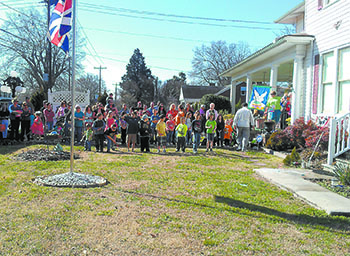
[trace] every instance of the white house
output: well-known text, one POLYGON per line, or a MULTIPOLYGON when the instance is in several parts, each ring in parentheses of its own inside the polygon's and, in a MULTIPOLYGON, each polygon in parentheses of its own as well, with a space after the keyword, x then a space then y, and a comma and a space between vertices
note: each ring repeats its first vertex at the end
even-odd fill
MULTIPOLYGON (((247 81, 247 101, 250 94, 252 82, 265 82, 275 89, 281 82, 289 83, 293 86, 292 105, 292 122, 302 116, 307 120, 319 117, 343 117, 347 124, 350 117, 350 0, 306 0, 275 21, 277 23, 294 25, 297 33, 276 38, 273 42, 221 74, 221 75, 233 78, 231 88, 241 81, 247 81)), ((350 139, 343 146, 350 148, 350 139)), ((350 130, 348 124, 344 129, 350 130)))

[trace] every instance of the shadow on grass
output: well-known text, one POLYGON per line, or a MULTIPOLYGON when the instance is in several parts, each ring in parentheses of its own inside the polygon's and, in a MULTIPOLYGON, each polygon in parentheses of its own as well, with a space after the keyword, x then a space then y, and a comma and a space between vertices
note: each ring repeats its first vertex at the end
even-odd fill
POLYGON ((27 147, 28 145, 20 143, 13 145, 0 145, 0 155, 4 155, 13 153, 21 149, 23 149, 27 147))
MULTIPOLYGON (((252 212, 259 212, 267 215, 274 216, 284 219, 289 222, 293 222, 300 225, 306 225, 315 228, 319 229, 320 226, 342 234, 349 234, 350 228, 350 218, 346 219, 332 219, 332 217, 319 217, 311 216, 304 214, 291 214, 282 212, 277 210, 262 206, 246 203, 245 202, 229 198, 214 195, 214 201, 217 203, 223 203, 228 205, 234 208, 242 209, 246 209, 252 212)), ((233 209, 223 209, 219 207, 179 199, 171 198, 133 191, 118 189, 118 191, 136 196, 143 197, 147 197, 155 199, 160 200, 171 202, 180 203, 191 205, 203 208, 207 208, 215 210, 228 211, 234 213, 256 217, 255 215, 240 212, 239 210, 233 209)))
POLYGON ((322 226, 333 229, 344 231, 350 231, 350 218, 342 220, 340 219, 331 219, 331 217, 319 217, 311 216, 304 214, 291 214, 283 212, 270 208, 258 205, 248 203, 238 200, 230 198, 219 196, 214 196, 215 202, 219 203, 223 203, 235 208, 246 209, 252 212, 259 212, 268 215, 272 215, 293 222, 297 224, 307 225, 322 226))

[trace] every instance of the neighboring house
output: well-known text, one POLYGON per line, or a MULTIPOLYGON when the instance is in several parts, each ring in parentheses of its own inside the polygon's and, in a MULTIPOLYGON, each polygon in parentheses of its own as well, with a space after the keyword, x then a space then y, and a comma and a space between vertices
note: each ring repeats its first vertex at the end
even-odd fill
MULTIPOLYGON (((208 94, 212 94, 225 97, 230 98, 230 94, 231 86, 220 87, 216 86, 182 86, 181 89, 180 94, 179 101, 185 103, 191 103, 200 102, 201 99, 204 95, 208 94)), ((242 103, 245 101, 246 93, 246 84, 247 83, 243 82, 236 86, 236 95, 235 99, 238 103, 240 99, 242 103)))
POLYGON ((204 95, 209 94, 215 94, 221 90, 225 88, 226 87, 210 86, 182 86, 181 89, 180 94, 179 101, 185 103, 194 103, 199 102, 204 95))
POLYGON ((292 122, 299 117, 305 117, 307 120, 321 116, 329 116, 342 115, 350 112, 350 0, 306 0, 274 22, 282 24, 293 24, 297 30, 295 34, 282 36, 236 65, 222 73, 221 75, 232 78, 232 88, 242 81, 247 81, 247 97, 249 97, 253 82, 266 82, 275 90, 280 83, 288 83, 293 86, 292 109, 292 122))
MULTIPOLYGON (((246 93, 247 93, 246 89, 246 84, 245 82, 241 82, 234 87, 236 87, 235 98, 235 102, 237 103, 240 101, 242 103, 246 102, 246 93)), ((231 85, 224 87, 225 88, 219 91, 220 92, 215 93, 215 95, 222 96, 226 97, 230 99, 231 95, 231 85)))
MULTIPOLYGON (((282 24, 294 24, 297 33, 278 38, 273 42, 221 74, 222 76, 231 77, 232 81, 231 88, 241 81, 247 81, 247 98, 250 93, 253 82, 267 82, 275 90, 280 83, 288 83, 292 85, 292 122, 301 117, 305 117, 306 120, 331 117, 330 147, 329 152, 336 152, 333 156, 350 149, 350 138, 342 138, 334 150, 335 144, 336 124, 339 130, 349 130, 350 111, 350 0, 306 0, 274 22, 282 24)), ((231 99, 234 108, 235 90, 232 90, 231 99)), ((332 160, 331 155, 328 162, 332 160)))

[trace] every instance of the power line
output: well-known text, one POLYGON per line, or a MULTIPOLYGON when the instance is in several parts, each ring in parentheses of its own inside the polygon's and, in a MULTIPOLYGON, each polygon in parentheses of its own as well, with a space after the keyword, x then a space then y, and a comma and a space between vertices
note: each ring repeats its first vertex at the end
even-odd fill
POLYGON ((219 18, 202 17, 194 16, 179 15, 173 14, 168 14, 156 12, 146 11, 133 9, 125 8, 119 8, 108 6, 98 5, 92 4, 88 4, 84 3, 86 4, 82 4, 82 6, 112 10, 114 10, 120 12, 125 12, 143 14, 150 15, 167 17, 171 17, 187 19, 203 20, 221 22, 243 23, 259 24, 270 25, 276 25, 275 23, 271 22, 256 21, 250 20, 227 19, 219 18))
POLYGON ((85 27, 86 29, 96 31, 111 33, 117 33, 122 34, 135 36, 139 36, 155 38, 167 39, 174 40, 186 41, 193 42, 197 42, 210 43, 210 41, 200 40, 185 38, 174 37, 160 36, 162 35, 146 34, 137 33, 127 32, 123 31, 111 30, 96 28, 89 28, 85 27))
POLYGON ((86 33, 85 32, 84 28, 82 27, 79 21, 78 20, 78 24, 82 31, 85 36, 85 37, 87 41, 91 47, 93 51, 94 51, 97 56, 97 57, 100 61, 100 62, 95 59, 98 63, 102 63, 103 65, 103 61, 99 56, 96 50, 89 39, 86 33))
POLYGON ((134 16, 132 15, 115 13, 93 9, 89 7, 86 8, 82 7, 81 10, 84 11, 98 13, 116 16, 120 16, 124 17, 141 19, 152 20, 163 22, 179 23, 193 25, 201 25, 219 27, 230 27, 244 29, 265 30, 273 31, 278 29, 264 27, 260 27, 240 26, 236 25, 218 24, 211 23, 195 22, 178 20, 166 19, 155 18, 142 16, 134 16))
MULTIPOLYGON (((176 71, 180 72, 184 70, 182 70, 169 68, 156 66, 148 65, 147 65, 148 67, 158 69, 173 71, 176 71)), ((127 61, 121 60, 113 58, 107 57, 102 57, 105 59, 117 62, 126 63, 130 63, 127 61)))

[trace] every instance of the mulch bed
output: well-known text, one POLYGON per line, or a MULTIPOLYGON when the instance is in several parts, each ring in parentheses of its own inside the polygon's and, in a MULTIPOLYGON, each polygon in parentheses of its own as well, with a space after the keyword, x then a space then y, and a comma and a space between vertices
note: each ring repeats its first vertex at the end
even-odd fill
MULTIPOLYGON (((15 158, 16 160, 25 161, 56 161, 69 160, 70 158, 70 152, 64 152, 66 151, 59 152, 51 150, 43 149, 33 149, 35 150, 31 150, 18 154, 15 158)), ((79 159, 79 156, 75 154, 73 159, 79 159)))

